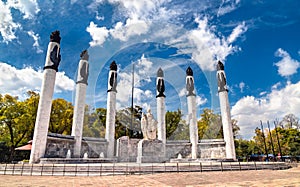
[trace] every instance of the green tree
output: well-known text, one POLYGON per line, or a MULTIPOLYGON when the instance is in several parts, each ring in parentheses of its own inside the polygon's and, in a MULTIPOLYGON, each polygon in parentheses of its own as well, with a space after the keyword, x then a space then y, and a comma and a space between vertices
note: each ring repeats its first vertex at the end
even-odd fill
POLYGON ((171 138, 171 135, 175 132, 178 127, 178 126, 182 126, 180 124, 181 118, 183 115, 181 111, 181 110, 178 109, 177 111, 167 111, 166 114, 165 119, 166 117, 166 137, 168 140, 170 136, 171 138))
POLYGON ((168 139, 171 140, 190 140, 189 137, 189 127, 185 120, 181 120, 178 125, 177 128, 171 135, 168 139))
POLYGON ((216 114, 214 114, 213 110, 209 109, 204 109, 202 114, 200 115, 201 117, 199 121, 198 122, 198 133, 199 139, 206 139, 223 138, 222 124, 220 115, 216 114))
POLYGON ((13 159, 15 155, 15 148, 19 146, 27 143, 32 137, 34 127, 36 111, 37 109, 37 105, 38 95, 33 92, 28 92, 29 98, 24 101, 18 101, 18 97, 9 96, 11 95, 0 96, 0 137, 0 141, 6 142, 6 145, 10 147, 10 155, 9 160, 13 159))
POLYGON ((116 121, 115 138, 117 139, 121 137, 122 136, 128 136, 131 138, 143 138, 141 127, 142 109, 141 107, 136 105, 133 108, 129 107, 118 111, 116 115, 116 121))
POLYGON ((85 110, 85 114, 83 130, 83 136, 87 137, 91 137, 104 138, 105 136, 105 132, 106 114, 106 109, 104 108, 97 108, 94 112, 90 113, 89 112, 88 106, 86 106, 85 110))
POLYGON ((290 128, 294 128, 299 129, 300 125, 299 122, 299 118, 297 117, 293 114, 289 114, 285 115, 281 122, 282 126, 283 126, 288 129, 290 128))
MULTIPOLYGON (((288 155, 293 156, 300 155, 300 148, 299 150, 300 144, 300 131, 296 129, 292 128, 286 129, 280 128, 278 127, 277 129, 279 136, 280 141, 281 149, 283 155, 288 155)), ((275 149, 278 150, 278 149, 279 148, 275 149)))
POLYGON ((47 131, 54 133, 63 134, 67 135, 71 134, 72 125, 73 115, 73 104, 63 99, 61 99, 59 98, 52 101, 52 105, 50 119, 49 130, 47 131))

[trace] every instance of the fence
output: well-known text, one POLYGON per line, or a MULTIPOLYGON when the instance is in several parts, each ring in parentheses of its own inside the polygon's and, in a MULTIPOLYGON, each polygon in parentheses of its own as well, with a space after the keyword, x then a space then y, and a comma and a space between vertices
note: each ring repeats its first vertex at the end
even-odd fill
POLYGON ((199 172, 222 171, 231 171, 254 170, 261 170, 265 169, 276 170, 287 169, 291 167, 287 164, 282 162, 204 162, 196 163, 192 162, 190 163, 144 163, 140 164, 134 163, 112 163, 90 164, 0 164, 0 175, 24 175, 26 176, 31 175, 38 176, 36 175, 45 176, 93 176, 116 175, 148 174, 168 172, 199 172))

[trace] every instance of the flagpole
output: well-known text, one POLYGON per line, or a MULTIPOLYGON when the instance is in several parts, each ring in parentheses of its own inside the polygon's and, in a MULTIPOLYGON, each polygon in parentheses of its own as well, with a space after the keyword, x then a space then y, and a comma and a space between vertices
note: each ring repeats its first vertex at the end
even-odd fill
POLYGON ((130 132, 129 137, 132 137, 133 133, 133 128, 132 130, 133 126, 133 101, 134 95, 133 97, 134 93, 134 62, 132 65, 132 90, 131 95, 132 93, 131 98, 131 119, 130 132))

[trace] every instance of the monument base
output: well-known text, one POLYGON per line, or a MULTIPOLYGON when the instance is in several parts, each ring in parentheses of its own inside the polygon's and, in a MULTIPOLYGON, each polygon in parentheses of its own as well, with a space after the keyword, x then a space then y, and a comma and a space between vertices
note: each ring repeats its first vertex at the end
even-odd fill
POLYGON ((165 146, 161 140, 140 140, 138 144, 138 150, 137 163, 161 163, 165 161, 166 161, 165 154, 165 146))
POLYGON ((40 164, 79 164, 96 163, 113 163, 117 162, 117 158, 41 158, 40 160, 40 164))

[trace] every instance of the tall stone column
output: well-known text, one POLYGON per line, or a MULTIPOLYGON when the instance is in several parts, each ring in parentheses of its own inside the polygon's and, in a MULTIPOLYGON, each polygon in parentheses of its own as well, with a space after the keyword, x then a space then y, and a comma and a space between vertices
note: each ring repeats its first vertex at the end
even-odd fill
POLYGON ((88 81, 89 67, 88 61, 89 57, 87 50, 85 50, 80 55, 81 59, 79 62, 78 69, 78 73, 76 85, 75 105, 74 110, 72 129, 72 131, 71 135, 74 136, 75 140, 74 150, 73 157, 79 158, 81 154, 82 133, 83 129, 83 125, 85 110, 86 89, 88 84, 87 81, 88 81))
POLYGON ((217 65, 217 70, 218 90, 220 103, 221 113, 223 128, 224 142, 225 140, 226 158, 229 159, 236 159, 235 147, 234 143, 233 134, 233 130, 231 120, 230 108, 228 96, 228 92, 226 80, 226 76, 224 70, 224 65, 219 61, 217 65))
POLYGON ((196 96, 194 87, 194 83, 193 72, 191 68, 189 66, 186 71, 186 85, 187 95, 188 113, 189 125, 190 141, 192 145, 192 148, 191 153, 192 159, 196 159, 198 154, 197 155, 198 149, 197 145, 198 143, 198 131, 197 120, 196 113, 197 115, 196 102, 196 96))
POLYGON ((55 31, 51 33, 47 52, 42 85, 41 88, 41 92, 36 119, 33 138, 32 147, 30 158, 30 163, 38 163, 45 153, 47 140, 48 129, 49 125, 53 94, 54 90, 56 74, 61 59, 60 50, 60 40, 61 40, 59 31, 55 31))
POLYGON ((165 89, 164 78, 164 74, 162 69, 160 67, 159 70, 157 72, 157 79, 156 84, 157 90, 157 94, 156 98, 157 102, 157 114, 158 128, 157 126, 158 132, 158 140, 161 140, 165 147, 166 141, 166 132, 165 111, 165 98, 166 96, 164 94, 165 89))
POLYGON ((108 79, 108 88, 107 93, 108 91, 107 100, 107 104, 106 123, 106 132, 105 137, 108 143, 107 152, 107 157, 110 158, 114 156, 115 133, 115 126, 116 106, 116 97, 117 89, 116 91, 117 83, 117 66, 114 60, 110 65, 110 69, 108 79))

